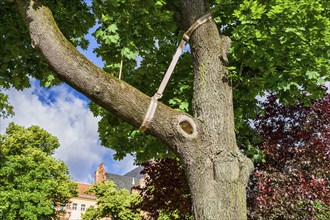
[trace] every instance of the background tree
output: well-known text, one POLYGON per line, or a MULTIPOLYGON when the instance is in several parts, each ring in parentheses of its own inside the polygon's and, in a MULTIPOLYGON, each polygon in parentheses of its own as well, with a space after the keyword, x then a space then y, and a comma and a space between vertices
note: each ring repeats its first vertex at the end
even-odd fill
POLYGON ((264 155, 266 163, 262 163, 257 166, 253 176, 249 200, 251 218, 257 219, 261 216, 268 219, 330 219, 330 213, 330 133, 330 95, 326 94, 322 99, 314 101, 312 106, 306 107, 299 100, 295 106, 285 106, 279 103, 276 95, 270 95, 267 99, 261 106, 264 109, 265 113, 259 116, 255 123, 256 128, 263 138, 259 148, 264 155))
POLYGON ((219 0, 142 1, 128 0, 94 0, 92 10, 100 25, 95 34, 101 46, 95 50, 105 61, 105 69, 117 76, 119 60, 125 59, 124 82, 99 69, 79 54, 67 40, 74 42, 91 24, 89 7, 78 1, 42 1, 5 0, 0 5, 3 22, 1 43, 7 47, 1 61, 6 64, 1 70, 1 84, 8 85, 17 83, 26 87, 28 77, 15 77, 21 75, 33 75, 51 84, 53 79, 48 68, 37 53, 30 53, 33 47, 39 51, 59 78, 84 94, 107 111, 96 106, 92 107, 94 114, 103 116, 99 128, 102 144, 117 150, 116 158, 121 158, 128 153, 136 153, 137 160, 143 160, 175 154, 182 160, 192 196, 193 211, 195 219, 244 219, 246 215, 245 188, 252 165, 250 161, 242 155, 237 147, 235 134, 242 138, 248 131, 248 120, 254 117, 258 110, 256 95, 271 91, 278 92, 281 102, 291 103, 296 99, 305 99, 302 94, 309 93, 311 98, 319 97, 325 92, 318 86, 329 79, 329 61, 329 1, 325 0, 282 1, 240 0, 235 1, 219 0), (154 119, 147 132, 158 139, 135 132, 135 128, 140 126, 151 99, 142 92, 152 96, 172 56, 181 31, 185 31, 200 17, 212 11, 214 18, 198 28, 189 39, 190 46, 180 63, 162 101, 172 107, 159 103, 154 119), (142 62, 136 67, 135 55, 140 55, 142 62), (229 57, 226 56, 231 42, 227 36, 233 39, 229 57), (22 17, 28 28, 27 32, 18 16, 22 17), (63 29, 64 37, 56 25, 56 21, 63 29), (186 129, 183 125, 190 125, 192 132, 186 129), (46 4, 54 12, 55 20, 46 4), (234 127, 234 111, 235 109, 236 131, 234 127), (186 110, 189 114, 174 109, 186 110))
POLYGON ((33 126, 25 128, 10 122, 4 135, 0 135, 0 218, 12 220, 21 219, 50 219, 58 214, 53 207, 57 204, 64 204, 71 198, 77 195, 77 184, 70 180, 68 169, 64 163, 56 160, 51 156, 59 146, 58 139, 37 126, 33 126))
POLYGON ((172 158, 167 158, 165 159, 155 160, 149 163, 143 163, 144 169, 141 173, 146 174, 145 185, 139 189, 141 197, 140 203, 137 206, 143 211, 147 212, 150 217, 157 219, 161 215, 166 215, 171 217, 168 219, 189 219, 191 216, 191 198, 188 183, 184 174, 184 170, 178 159, 172 158))
POLYGON ((134 210, 132 207, 138 202, 139 198, 138 193, 130 193, 128 190, 124 189, 117 190, 114 181, 104 181, 99 183, 95 183, 87 192, 88 193, 95 194, 96 197, 97 207, 91 207, 87 209, 85 213, 82 217, 82 219, 87 220, 92 220, 106 217, 110 217, 114 220, 120 220, 124 219, 131 220, 137 220, 141 219, 139 210, 134 210))

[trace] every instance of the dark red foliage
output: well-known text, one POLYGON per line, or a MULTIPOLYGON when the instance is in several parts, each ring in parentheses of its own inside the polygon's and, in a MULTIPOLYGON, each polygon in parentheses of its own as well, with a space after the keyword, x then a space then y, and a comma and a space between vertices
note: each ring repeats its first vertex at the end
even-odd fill
POLYGON ((146 183, 145 187, 141 188, 142 201, 139 205, 140 209, 147 212, 149 216, 157 219, 161 211, 165 211, 166 213, 170 213, 176 210, 178 210, 180 214, 180 219, 184 219, 183 216, 191 214, 191 202, 189 188, 184 173, 183 169, 178 160, 174 158, 168 158, 166 159, 156 160, 149 163, 143 163, 144 169, 141 173, 146 174, 146 183))
POLYGON ((329 212, 330 198, 329 182, 330 166, 330 95, 328 94, 323 99, 315 101, 311 107, 306 107, 299 103, 294 106, 284 106, 278 103, 276 96, 270 95, 266 101, 262 103, 262 107, 265 111, 264 116, 259 116, 255 122, 256 128, 263 137, 263 141, 259 146, 266 159, 266 163, 257 165, 250 184, 249 199, 250 218, 258 218, 261 216, 264 218, 287 219, 316 219, 319 214, 316 208, 316 203, 321 203, 323 208, 329 212))

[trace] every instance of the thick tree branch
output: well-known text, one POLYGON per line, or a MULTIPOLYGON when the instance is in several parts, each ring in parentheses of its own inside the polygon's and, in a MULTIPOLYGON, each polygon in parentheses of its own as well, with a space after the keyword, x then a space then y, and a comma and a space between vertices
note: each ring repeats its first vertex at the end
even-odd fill
MULTIPOLYGON (((96 66, 76 50, 76 49, 63 35, 58 28, 50 10, 39 1, 33 1, 15 0, 21 14, 23 17, 31 35, 32 46, 39 50, 43 55, 49 64, 54 70, 57 76, 77 90, 83 93, 93 101, 114 114, 135 126, 139 127, 141 124, 148 108, 150 102, 150 98, 132 86, 112 76, 96 66)), ((148 132, 158 137, 170 146, 180 153, 180 149, 177 149, 178 143, 185 141, 186 136, 181 135, 177 127, 184 113, 172 109, 159 102, 153 121, 149 127, 148 132)))

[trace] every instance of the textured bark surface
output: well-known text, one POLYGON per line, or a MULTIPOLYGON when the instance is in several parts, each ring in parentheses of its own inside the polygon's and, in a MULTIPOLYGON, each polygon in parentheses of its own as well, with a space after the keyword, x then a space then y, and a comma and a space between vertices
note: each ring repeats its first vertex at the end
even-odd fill
MULTIPOLYGON (((194 119, 200 124, 198 142, 194 143, 194 147, 188 148, 191 152, 183 156, 192 195, 193 211, 195 219, 246 219, 246 194, 245 189, 248 178, 253 166, 252 162, 239 152, 236 142, 234 130, 234 120, 231 81, 228 77, 228 72, 225 66, 227 63, 227 53, 230 46, 230 40, 228 37, 219 35, 218 29, 212 20, 196 30, 190 39, 190 43, 194 61, 193 65, 195 74, 194 85, 193 103, 194 119)), ((183 13, 182 17, 186 17, 186 23, 183 24, 185 28, 190 26, 192 22, 208 12, 208 7, 204 1, 194 0, 181 0, 183 13)))
MULTIPOLYGON (((245 188, 250 172, 253 166, 251 161, 241 154, 237 147, 235 139, 232 94, 231 84, 225 66, 227 52, 230 45, 229 37, 220 36, 214 21, 209 21, 197 29, 191 37, 190 43, 194 61, 193 65, 195 74, 193 101, 194 117, 172 109, 159 103, 154 119, 147 131, 161 139, 177 153, 184 163, 192 196, 194 217, 199 220, 208 219, 246 219, 246 200, 245 188)), ((50 11, 38 1, 30 1, 16 0, 17 4, 30 32, 32 45, 41 52, 60 78, 101 106, 137 127, 141 124, 150 102, 150 98, 126 83, 111 76, 97 67, 82 55, 66 40, 57 27, 50 11)), ((185 31, 196 20, 208 12, 207 1, 197 0, 181 0, 181 14, 177 22, 185 31)))

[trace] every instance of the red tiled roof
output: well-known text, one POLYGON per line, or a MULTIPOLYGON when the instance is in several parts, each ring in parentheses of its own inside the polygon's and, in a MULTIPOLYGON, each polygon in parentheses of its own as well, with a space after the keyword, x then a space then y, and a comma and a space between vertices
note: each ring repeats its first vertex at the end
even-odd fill
POLYGON ((89 194, 85 193, 86 191, 87 190, 93 186, 91 184, 83 183, 78 183, 78 188, 79 196, 77 197, 95 197, 95 193, 89 194))

